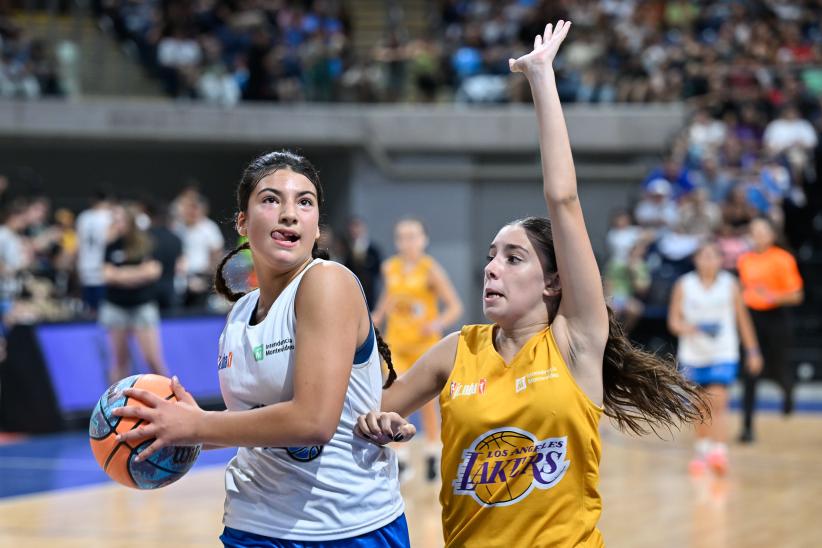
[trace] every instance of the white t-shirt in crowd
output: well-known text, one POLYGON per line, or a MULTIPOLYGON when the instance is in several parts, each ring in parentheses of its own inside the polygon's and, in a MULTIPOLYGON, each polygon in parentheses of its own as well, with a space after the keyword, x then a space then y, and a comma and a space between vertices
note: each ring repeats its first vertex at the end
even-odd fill
POLYGON ((111 212, 107 209, 89 209, 82 212, 77 218, 76 229, 78 245, 77 266, 79 278, 82 286, 104 286, 103 270, 105 250, 107 245, 108 230, 111 223, 111 212))
POLYGON ((767 148, 774 151, 779 152, 797 143, 806 148, 812 148, 816 146, 817 142, 817 137, 816 132, 813 127, 807 120, 801 119, 792 120, 782 119, 777 119, 768 124, 763 135, 763 140, 767 148))
POLYGON ((204 218, 191 225, 179 223, 173 229, 181 239, 183 244, 183 254, 186 264, 186 273, 191 274, 199 274, 208 273, 212 267, 211 260, 211 254, 215 251, 223 250, 224 244, 224 238, 217 224, 209 218, 204 218))

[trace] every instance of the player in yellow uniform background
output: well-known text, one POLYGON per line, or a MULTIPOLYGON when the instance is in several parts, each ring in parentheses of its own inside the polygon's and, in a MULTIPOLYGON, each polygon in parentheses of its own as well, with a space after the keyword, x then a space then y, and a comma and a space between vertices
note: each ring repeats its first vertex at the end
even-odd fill
MULTIPOLYGON (((384 289, 373 314, 373 321, 378 328, 385 322, 385 338, 391 349, 394 366, 399 375, 408 370, 422 354, 442 338, 443 329, 452 325, 462 313, 462 304, 447 273, 434 258, 425 253, 428 243, 428 238, 422 221, 411 218, 401 219, 395 226, 394 237, 397 254, 386 260, 382 266, 384 289)), ((437 476, 437 458, 440 452, 439 439, 439 421, 433 400, 423 407, 421 411, 426 440, 427 479, 432 482, 437 476)), ((398 451, 402 479, 410 478, 407 449, 402 447, 398 451)))
POLYGON ((599 547, 605 544, 597 527, 602 505, 598 489, 601 446, 598 424, 603 413, 614 419, 619 427, 641 433, 652 427, 665 429, 683 420, 700 421, 705 403, 697 387, 686 380, 670 362, 632 346, 606 305, 600 274, 582 214, 571 151, 553 71, 553 59, 571 24, 560 21, 535 39, 534 51, 510 63, 512 72, 523 72, 529 80, 536 108, 540 138, 544 195, 550 219, 531 217, 504 225, 491 243, 484 272, 483 313, 493 324, 468 326, 444 338, 382 394, 382 410, 359 417, 357 431, 377 443, 410 439, 416 430, 402 418, 437 396, 442 408, 442 520, 445 542, 448 547, 599 547))

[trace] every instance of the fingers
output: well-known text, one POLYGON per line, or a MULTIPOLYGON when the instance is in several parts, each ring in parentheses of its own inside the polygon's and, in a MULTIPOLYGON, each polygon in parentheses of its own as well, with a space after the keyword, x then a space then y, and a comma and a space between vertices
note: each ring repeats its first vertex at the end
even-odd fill
POLYGON ((393 439, 394 437, 394 430, 391 425, 392 421, 391 414, 385 413, 380 416, 378 421, 380 426, 380 432, 385 435, 393 439))
POLYGON ((194 399, 185 389, 180 382, 176 375, 172 377, 171 388, 174 394, 178 401, 195 404, 196 403, 194 399))
POLYGON ((147 459, 157 451, 166 445, 160 441, 162 440, 154 440, 156 441, 139 453, 135 459, 137 462, 141 462, 147 459))
POLYGON ((535 50, 539 49, 542 45, 543 41, 542 40, 542 36, 538 34, 535 38, 534 41, 534 50, 535 50))
POLYGON ((123 391, 123 392, 127 397, 137 399, 149 407, 153 408, 164 401, 164 400, 155 394, 146 390, 133 388, 129 388, 123 391))
POLYGON ((411 422, 407 422, 399 427, 397 434, 395 434, 393 438, 395 442, 407 442, 415 436, 416 432, 416 428, 411 422))
MULTIPOLYGON (((542 41, 543 43, 547 43, 552 37, 553 25, 552 23, 548 23, 545 27, 544 34, 542 41)), ((557 29, 559 29, 562 23, 561 19, 557 24, 557 29)))
POLYGON ((151 418, 153 414, 150 408, 138 406, 126 406, 124 407, 119 407, 112 410, 112 415, 120 417, 142 419, 151 422, 151 418))
POLYGON ((567 35, 569 30, 570 30, 571 25, 571 21, 566 21, 564 25, 560 31, 554 33, 558 34, 559 41, 563 41, 567 35))
POLYGON ((373 412, 369 412, 366 416, 365 421, 368 428, 367 434, 372 438, 380 433, 380 426, 378 421, 378 417, 377 413, 373 412))
POLYGON ((123 443, 128 443, 148 439, 156 436, 157 430, 153 425, 147 424, 149 425, 142 425, 125 433, 116 436, 116 441, 123 443))

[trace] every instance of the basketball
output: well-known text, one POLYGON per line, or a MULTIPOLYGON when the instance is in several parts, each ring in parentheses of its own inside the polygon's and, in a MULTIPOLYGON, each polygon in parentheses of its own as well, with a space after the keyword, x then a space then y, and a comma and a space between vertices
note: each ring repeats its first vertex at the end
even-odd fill
POLYGON ((89 428, 90 443, 92 451, 99 465, 112 479, 125 486, 140 489, 155 489, 173 483, 184 475, 193 465, 200 453, 201 446, 172 446, 162 448, 146 460, 141 462, 134 461, 137 455, 152 444, 154 439, 146 439, 133 444, 117 441, 115 436, 133 429, 144 423, 141 419, 112 416, 112 411, 118 407, 131 406, 145 406, 138 400, 129 398, 122 393, 126 388, 138 388, 147 390, 165 399, 176 399, 171 389, 171 380, 163 376, 151 374, 129 376, 110 386, 99 400, 92 413, 89 428))

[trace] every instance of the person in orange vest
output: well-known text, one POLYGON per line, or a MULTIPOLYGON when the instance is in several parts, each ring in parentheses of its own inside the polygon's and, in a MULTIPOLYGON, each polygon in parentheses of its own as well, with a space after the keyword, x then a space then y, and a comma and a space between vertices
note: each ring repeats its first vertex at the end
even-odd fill
POLYGON ((754 439, 753 417, 756 400, 756 389, 759 378, 763 377, 779 382, 784 394, 783 413, 790 414, 793 410, 793 390, 795 375, 789 363, 789 353, 792 337, 790 307, 800 304, 804 298, 803 283, 794 257, 787 251, 776 245, 776 231, 770 221, 764 218, 757 218, 750 223, 749 234, 753 249, 739 257, 737 266, 743 293, 743 300, 750 311, 762 352, 764 363, 761 373, 745 372, 744 379, 743 412, 743 426, 739 441, 750 444, 754 439))

